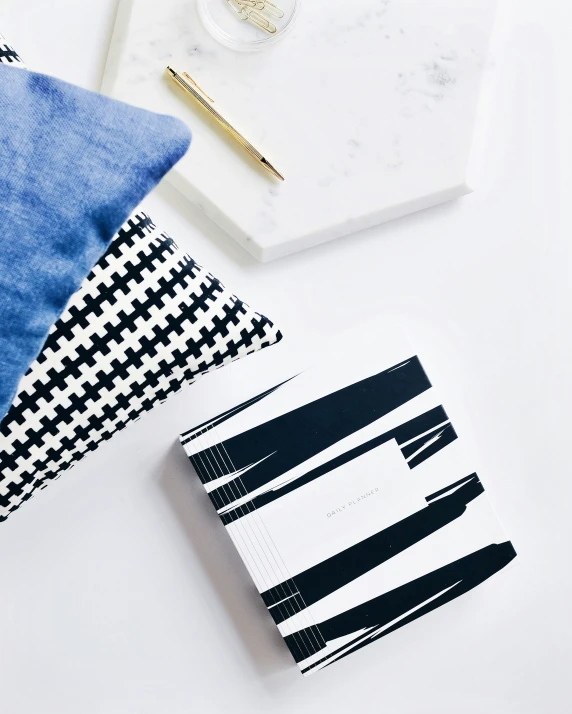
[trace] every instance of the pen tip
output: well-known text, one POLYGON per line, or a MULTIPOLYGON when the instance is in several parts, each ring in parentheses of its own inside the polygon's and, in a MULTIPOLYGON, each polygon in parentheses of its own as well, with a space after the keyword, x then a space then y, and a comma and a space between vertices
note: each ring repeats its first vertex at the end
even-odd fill
POLYGON ((285 179, 270 163, 267 159, 263 158, 262 158, 261 162, 266 169, 281 181, 284 181, 285 179))
POLYGON ((170 66, 167 66, 166 70, 174 76, 176 75, 176 73, 174 69, 170 66))

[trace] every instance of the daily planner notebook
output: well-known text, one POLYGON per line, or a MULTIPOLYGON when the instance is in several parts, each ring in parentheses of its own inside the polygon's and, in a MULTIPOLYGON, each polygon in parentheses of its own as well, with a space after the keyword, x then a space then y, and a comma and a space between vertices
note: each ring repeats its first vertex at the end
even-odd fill
POLYGON ((343 348, 309 360, 308 365, 294 365, 279 345, 264 358, 273 363, 252 385, 250 397, 181 435, 182 444, 302 673, 310 675, 471 590, 510 563, 517 554, 499 525, 484 494, 482 482, 464 451, 455 429, 418 356, 406 342, 396 338, 367 348, 358 340, 345 339, 343 348))

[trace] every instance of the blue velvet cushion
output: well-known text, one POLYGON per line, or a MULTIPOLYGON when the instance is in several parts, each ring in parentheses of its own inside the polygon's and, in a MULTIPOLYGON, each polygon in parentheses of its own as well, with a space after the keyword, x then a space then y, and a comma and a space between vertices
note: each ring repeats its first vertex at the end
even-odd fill
POLYGON ((47 76, 0 64, 0 422, 10 406, 21 378, 40 351, 51 327, 61 314, 72 295, 107 248, 113 236, 138 204, 187 150, 190 140, 189 129, 178 120, 139 109, 47 76))

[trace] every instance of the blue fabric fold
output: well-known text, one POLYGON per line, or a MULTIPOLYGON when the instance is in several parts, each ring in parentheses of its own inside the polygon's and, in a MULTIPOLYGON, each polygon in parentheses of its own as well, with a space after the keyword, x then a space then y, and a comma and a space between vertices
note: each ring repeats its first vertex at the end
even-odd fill
POLYGON ((145 111, 77 87, 51 77, 0 64, 0 422, 6 413, 14 397, 20 379, 40 352, 51 327, 63 311, 69 299, 104 252, 113 236, 144 197, 185 153, 190 142, 190 130, 177 119, 145 111))

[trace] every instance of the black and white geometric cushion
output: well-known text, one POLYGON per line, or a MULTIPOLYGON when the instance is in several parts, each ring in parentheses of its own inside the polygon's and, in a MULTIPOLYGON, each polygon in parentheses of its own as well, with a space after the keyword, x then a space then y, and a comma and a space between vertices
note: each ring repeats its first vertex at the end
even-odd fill
MULTIPOLYGON (((0 522, 33 494, 135 419, 197 377, 280 340, 282 336, 269 319, 251 309, 185 253, 141 211, 127 221, 53 327, 41 353, 22 380, 13 404, 0 426, 0 522)), ((13 49, 0 40, 0 61, 19 62, 13 49)))
POLYGON ((13 47, 7 44, 6 40, 0 32, 0 63, 6 64, 10 64, 19 65, 23 67, 25 66, 24 63, 17 53, 13 47))
POLYGON ((129 219, 55 324, 42 351, 20 383, 17 397, 0 427, 0 521, 4 519, 36 490, 62 473, 126 425, 201 375, 280 340, 282 335, 267 318, 255 312, 176 246, 169 236, 159 231, 143 212, 129 219))

